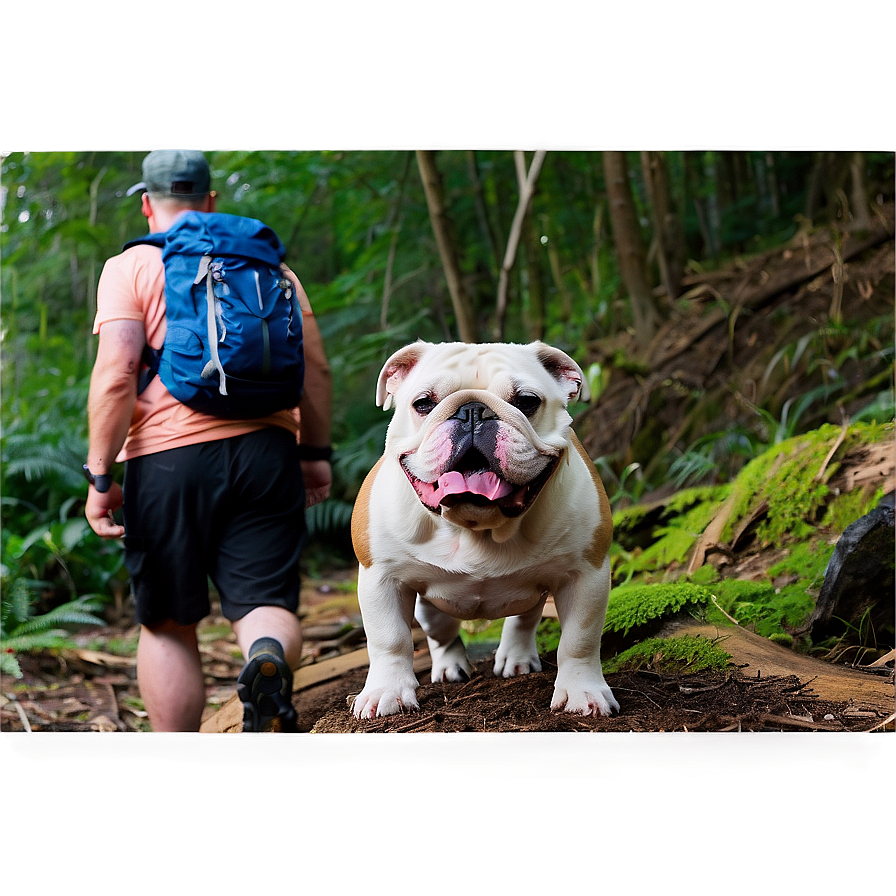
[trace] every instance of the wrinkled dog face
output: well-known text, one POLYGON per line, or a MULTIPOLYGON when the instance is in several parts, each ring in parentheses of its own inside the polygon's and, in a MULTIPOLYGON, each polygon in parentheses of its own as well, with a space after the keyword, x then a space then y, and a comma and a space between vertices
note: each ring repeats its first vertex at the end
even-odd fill
POLYGON ((437 345, 419 342, 400 350, 386 362, 378 383, 377 404, 397 409, 387 436, 386 455, 397 458, 424 508, 471 529, 493 528, 527 511, 557 466, 566 447, 571 419, 566 409, 570 400, 584 393, 582 370, 564 353, 538 342, 528 345, 443 343, 437 345))

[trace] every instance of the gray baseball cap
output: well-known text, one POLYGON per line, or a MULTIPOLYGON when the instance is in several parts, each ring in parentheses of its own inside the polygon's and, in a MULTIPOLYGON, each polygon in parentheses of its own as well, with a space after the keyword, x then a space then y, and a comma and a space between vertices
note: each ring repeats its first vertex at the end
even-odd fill
POLYGON ((129 188, 126 193, 129 196, 141 190, 189 199, 201 197, 210 191, 210 173, 207 161, 202 152, 193 150, 154 150, 145 157, 142 164, 143 181, 129 188))

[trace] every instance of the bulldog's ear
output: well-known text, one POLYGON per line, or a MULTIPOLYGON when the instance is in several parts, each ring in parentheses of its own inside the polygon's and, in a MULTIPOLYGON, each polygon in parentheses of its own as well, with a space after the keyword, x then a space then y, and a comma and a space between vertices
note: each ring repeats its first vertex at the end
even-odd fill
POLYGON ((582 370, 576 362, 564 352, 551 346, 541 343, 533 343, 539 361, 542 365, 560 385, 567 396, 567 402, 578 399, 584 401, 590 400, 590 392, 582 370))
POLYGON ((397 351, 388 359, 383 367, 379 376, 376 395, 376 405, 388 410, 392 407, 394 395, 430 344, 419 340, 397 351))

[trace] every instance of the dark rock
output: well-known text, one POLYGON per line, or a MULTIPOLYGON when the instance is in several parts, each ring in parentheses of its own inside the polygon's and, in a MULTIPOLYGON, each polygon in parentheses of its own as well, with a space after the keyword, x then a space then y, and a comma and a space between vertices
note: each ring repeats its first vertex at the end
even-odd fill
POLYGON ((896 557, 896 538, 894 534, 894 492, 881 499, 876 508, 849 526, 843 533, 829 562, 816 606, 808 625, 813 641, 817 642, 829 636, 843 634, 848 624, 858 628, 863 616, 868 615, 876 637, 892 641, 894 630, 894 561, 896 557))

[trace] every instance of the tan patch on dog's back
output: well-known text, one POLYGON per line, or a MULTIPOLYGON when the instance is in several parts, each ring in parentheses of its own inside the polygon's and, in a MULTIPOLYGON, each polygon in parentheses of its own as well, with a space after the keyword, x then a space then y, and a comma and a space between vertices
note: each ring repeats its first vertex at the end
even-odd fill
POLYGON ((612 538, 613 527, 612 520, 612 513, 607 495, 604 486, 593 462, 585 450, 574 431, 571 435, 571 441, 591 473, 599 497, 600 522, 595 531, 590 545, 585 554, 586 559, 596 567, 601 566, 607 556, 612 538))
POLYGON ((372 564, 372 556, 370 548, 370 516, 369 511, 370 497, 374 481, 384 459, 382 456, 367 475, 362 485, 355 503, 351 520, 351 534, 354 551, 360 564, 366 568, 372 564))

